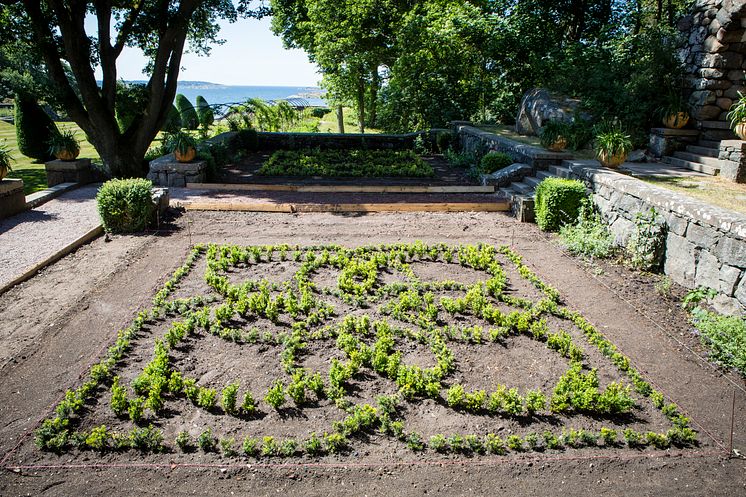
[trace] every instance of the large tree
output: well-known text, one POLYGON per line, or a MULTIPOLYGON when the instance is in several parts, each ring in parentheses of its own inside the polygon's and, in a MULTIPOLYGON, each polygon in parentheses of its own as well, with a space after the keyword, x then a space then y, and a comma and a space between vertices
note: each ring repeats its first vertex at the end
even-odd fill
MULTIPOLYGON (((219 19, 235 21, 240 13, 249 16, 266 13, 263 7, 251 9, 251 0, 241 0, 237 7, 229 0, 0 0, 0 32, 14 32, 14 39, 24 44, 27 51, 42 62, 45 76, 51 84, 52 97, 83 130, 112 174, 123 177, 140 175, 144 155, 168 116, 176 91, 182 56, 185 46, 198 53, 207 54, 212 44, 222 42, 218 39, 219 19), (116 120, 117 86, 117 62, 126 46, 141 49, 149 61, 146 70, 150 76, 146 86, 146 96, 126 129, 120 129, 116 120), (102 72, 101 85, 96 78, 96 68, 102 72), (95 29, 87 33, 86 24, 95 24, 95 29)), ((4 38, 0 44, 7 45, 10 39, 4 38)))

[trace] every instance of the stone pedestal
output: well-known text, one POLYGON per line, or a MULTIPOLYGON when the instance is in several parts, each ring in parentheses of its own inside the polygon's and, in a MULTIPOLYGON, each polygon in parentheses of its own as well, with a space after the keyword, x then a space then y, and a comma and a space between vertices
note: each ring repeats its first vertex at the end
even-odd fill
POLYGON ((194 161, 187 163, 181 163, 176 160, 172 153, 154 160, 150 162, 149 171, 147 178, 151 180, 154 185, 168 187, 185 187, 187 183, 203 183, 206 179, 207 161, 194 161))
POLYGON ((696 130, 685 129, 653 128, 650 135, 649 150, 650 154, 657 158, 671 155, 676 151, 684 149, 687 145, 696 143, 700 132, 696 130))
POLYGON ((87 184, 93 182, 93 173, 90 159, 83 158, 72 161, 55 160, 46 163, 47 182, 49 187, 64 183, 74 182, 72 183, 87 184))
POLYGON ((719 158, 721 162, 720 171, 720 176, 725 179, 738 183, 746 183, 746 141, 738 140, 724 140, 720 142, 719 158))
POLYGON ((20 179, 13 179, 7 178, 0 181, 0 219, 9 217, 26 209, 26 202, 23 187, 23 181, 20 179))

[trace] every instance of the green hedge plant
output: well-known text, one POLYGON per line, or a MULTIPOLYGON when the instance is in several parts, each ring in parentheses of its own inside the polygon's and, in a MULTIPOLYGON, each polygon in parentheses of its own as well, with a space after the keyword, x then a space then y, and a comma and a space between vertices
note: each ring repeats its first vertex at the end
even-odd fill
POLYGON ((200 123, 196 109, 188 99, 187 97, 182 94, 177 94, 175 100, 175 105, 180 114, 181 122, 181 126, 189 130, 197 130, 200 123))
POLYGON ((142 231, 147 227, 153 215, 154 207, 152 196, 152 182, 141 178, 134 179, 113 179, 103 184, 96 197, 98 210, 105 230, 109 233, 129 233, 142 231))
POLYGON ((485 174, 490 174, 509 166, 515 162, 509 155, 501 152, 490 152, 483 156, 480 162, 480 170, 485 174))
POLYGON ((57 127, 50 117, 34 99, 25 95, 17 95, 15 99, 15 110, 14 119, 18 148, 21 154, 39 161, 45 161, 52 158, 48 145, 51 139, 59 134, 57 127))
POLYGON ((576 222, 583 201, 587 196, 584 184, 580 181, 557 178, 547 178, 536 187, 536 220, 540 229, 544 231, 557 231, 562 225, 576 222))

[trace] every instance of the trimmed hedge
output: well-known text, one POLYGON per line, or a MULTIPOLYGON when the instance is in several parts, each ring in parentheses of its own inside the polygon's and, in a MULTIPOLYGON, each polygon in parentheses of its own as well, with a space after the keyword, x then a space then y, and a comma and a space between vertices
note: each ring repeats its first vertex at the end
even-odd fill
POLYGON ((172 105, 167 117, 167 118, 162 127, 161 130, 168 133, 176 133, 181 129, 182 125, 181 120, 181 116, 177 108, 173 105, 172 105))
POLYGON ((115 116, 120 132, 124 133, 139 114, 143 113, 148 101, 149 93, 145 84, 117 82, 117 96, 115 106, 115 116))
POLYGON ((587 195, 585 186, 581 181, 556 178, 547 178, 536 187, 536 203, 535 210, 537 224, 542 231, 556 231, 563 225, 576 222, 579 214, 582 201, 587 195))
POLYGON ((208 127, 214 123, 214 113, 212 109, 206 100, 203 96, 200 95, 196 97, 196 108, 200 125, 204 127, 208 127))
POLYGON ((253 129, 244 129, 236 132, 236 134, 229 139, 226 144, 227 144, 228 150, 231 155, 235 155, 241 152, 254 151, 258 150, 258 133, 253 129))
POLYGON ((24 95, 15 95, 14 123, 19 151, 26 156, 41 161, 46 161, 53 158, 50 152, 50 141, 53 136, 59 134, 57 127, 51 118, 34 99, 24 95))
POLYGON ((490 174, 509 166, 515 162, 509 155, 501 152, 490 152, 482 157, 480 164, 480 170, 486 174, 490 174))
POLYGON ((200 124, 197 112, 195 108, 185 95, 181 94, 177 94, 175 100, 175 105, 179 112, 181 119, 181 126, 189 130, 197 130, 200 124))
POLYGON ((146 179, 136 178, 134 179, 115 179, 108 181, 101 186, 96 197, 98 210, 105 230, 110 233, 129 233, 143 231, 151 221, 155 206, 152 199, 152 182, 146 179))

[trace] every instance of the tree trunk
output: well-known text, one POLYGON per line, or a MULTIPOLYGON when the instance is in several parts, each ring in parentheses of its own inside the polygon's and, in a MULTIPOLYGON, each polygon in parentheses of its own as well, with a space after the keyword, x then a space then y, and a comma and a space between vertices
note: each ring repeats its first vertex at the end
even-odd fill
POLYGON ((115 177, 124 178, 141 177, 148 172, 143 167, 143 162, 146 150, 139 149, 130 142, 114 135, 110 133, 100 133, 89 137, 100 156, 104 164, 115 177))
POLYGON ((344 122, 343 107, 342 105, 338 105, 336 110, 339 132, 340 134, 344 134, 345 132, 344 122))
POLYGON ((365 81, 361 74, 358 80, 357 96, 358 104, 358 109, 359 132, 364 135, 365 131, 365 81))
POLYGON ((370 88, 370 108, 368 114, 369 115, 368 122, 368 128, 375 128, 377 124, 377 97, 380 85, 380 78, 378 72, 378 68, 374 67, 371 74, 372 78, 370 88))

